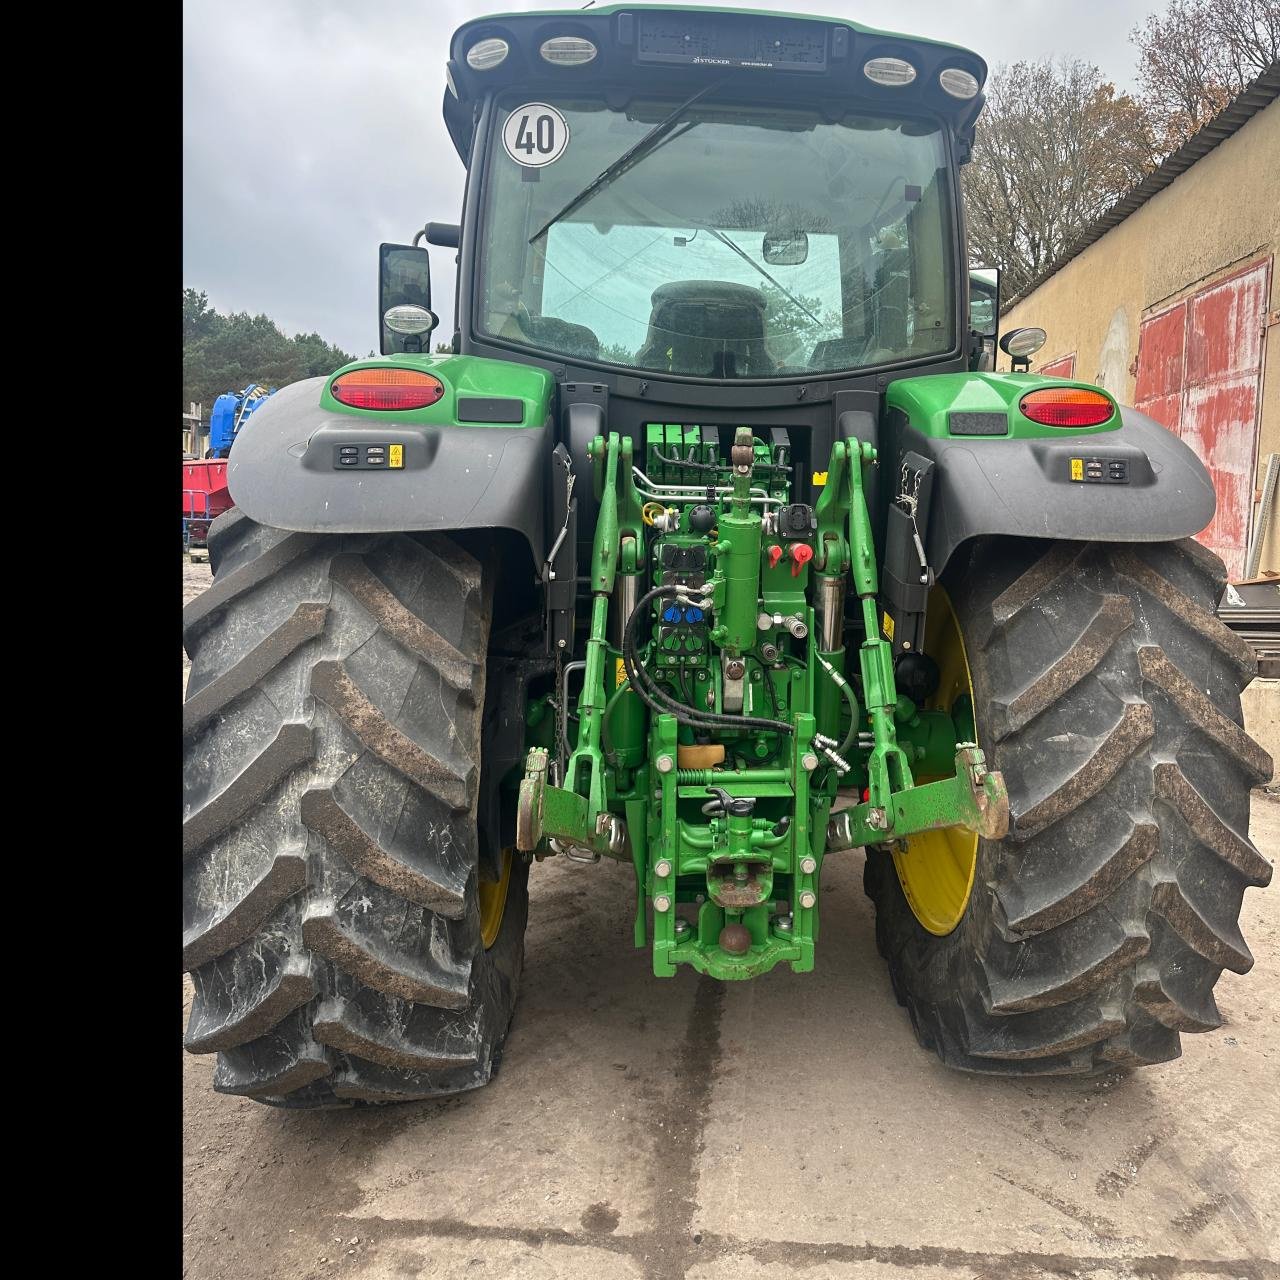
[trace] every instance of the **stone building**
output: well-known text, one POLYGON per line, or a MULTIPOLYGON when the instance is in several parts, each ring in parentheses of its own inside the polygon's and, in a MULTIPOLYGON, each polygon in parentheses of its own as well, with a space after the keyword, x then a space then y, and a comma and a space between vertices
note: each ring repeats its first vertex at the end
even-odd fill
MULTIPOLYGON (((1046 330, 1049 340, 1033 361, 1032 370, 1092 381, 1162 422, 1188 442, 1210 466, 1218 496, 1218 512, 1199 539, 1223 557, 1233 582, 1243 577, 1268 455, 1280 451, 1280 271, 1276 262, 1280 222, 1280 67, 1276 64, 1103 216, 1020 297, 1006 304, 1000 330, 1033 324, 1046 330)), ((1280 518, 1272 517, 1262 544, 1260 572, 1280 572, 1280 518)))

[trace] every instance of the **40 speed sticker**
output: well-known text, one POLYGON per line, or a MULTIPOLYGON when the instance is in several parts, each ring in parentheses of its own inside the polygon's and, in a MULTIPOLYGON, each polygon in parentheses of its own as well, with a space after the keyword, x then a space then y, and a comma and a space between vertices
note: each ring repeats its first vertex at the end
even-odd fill
POLYGON ((555 108, 547 104, 534 102, 513 109, 503 128, 502 139, 507 154, 518 164, 528 167, 542 167, 554 162, 563 155, 569 140, 569 128, 563 115, 555 108))

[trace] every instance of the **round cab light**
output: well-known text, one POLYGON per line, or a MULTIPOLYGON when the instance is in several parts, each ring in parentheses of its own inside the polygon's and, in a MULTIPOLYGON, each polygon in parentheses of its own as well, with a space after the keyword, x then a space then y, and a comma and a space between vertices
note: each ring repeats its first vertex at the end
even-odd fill
POLYGON ((444 385, 437 377, 407 368, 359 368, 340 375, 330 383, 330 392, 335 400, 350 407, 375 410, 407 410, 423 408, 436 403, 444 394, 444 385))
POLYGON ((969 100, 976 96, 980 87, 977 78, 968 71, 958 68, 946 68, 939 75, 939 84, 948 95, 960 100, 969 100))
POLYGON ((502 64, 509 54, 509 46, 506 40, 499 37, 491 37, 479 41, 469 49, 466 55, 466 61, 471 68, 479 71, 492 69, 502 64))
POLYGON ((1039 424, 1053 427, 1072 428, 1097 426, 1109 420, 1115 411, 1112 401, 1103 393, 1085 388, 1069 387, 1049 387, 1030 392, 1020 399, 1019 408, 1024 416, 1039 424))
POLYGON ((589 40, 583 37, 565 36, 552 38, 544 41, 540 47, 540 53, 543 60, 554 65, 569 66, 584 65, 593 61, 598 53, 597 47, 589 40))
POLYGON ((894 57, 877 57, 869 60, 864 64, 863 73, 869 80, 882 85, 900 87, 911 83, 916 77, 917 72, 914 66, 905 60, 894 57))
POLYGON ((1001 350, 1012 357, 1021 360, 1027 359, 1041 349, 1047 340, 1047 334, 1041 327, 1020 327, 1009 331, 1001 339, 999 345, 1001 350))

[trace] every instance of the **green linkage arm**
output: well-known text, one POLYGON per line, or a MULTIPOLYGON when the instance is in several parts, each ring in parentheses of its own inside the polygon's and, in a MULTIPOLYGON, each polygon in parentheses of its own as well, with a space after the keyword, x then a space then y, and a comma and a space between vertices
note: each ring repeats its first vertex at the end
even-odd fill
POLYGON ((894 711, 897 700, 891 647, 881 634, 877 614, 878 579, 873 536, 863 480, 863 467, 876 464, 877 450, 868 442, 838 441, 833 446, 826 485, 816 508, 819 548, 816 566, 827 575, 849 572, 862 609, 865 637, 859 655, 863 686, 863 700, 874 736, 874 746, 867 763, 869 802, 873 822, 883 821, 886 829, 893 824, 892 794, 914 784, 906 755, 897 744, 894 711))
POLYGON ((600 815, 607 811, 606 771, 601 742, 603 719, 607 703, 604 679, 608 660, 606 637, 611 596, 618 571, 635 570, 634 559, 642 543, 641 503, 635 488, 632 469, 633 441, 611 432, 607 438, 596 437, 587 450, 599 480, 599 507, 594 537, 590 577, 592 596, 590 630, 586 645, 584 681, 577 707, 579 722, 577 746, 569 757, 563 787, 586 798, 586 810, 580 817, 586 829, 567 832, 548 831, 571 840, 588 840, 595 846, 608 835, 598 829, 600 815))

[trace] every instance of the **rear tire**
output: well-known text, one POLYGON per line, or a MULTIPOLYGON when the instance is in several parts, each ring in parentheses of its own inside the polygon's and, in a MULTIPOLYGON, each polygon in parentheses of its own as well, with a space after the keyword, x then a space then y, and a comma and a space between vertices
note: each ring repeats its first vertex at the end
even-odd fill
POLYGON ((1194 542, 1125 545, 986 539, 974 542, 944 574, 970 660, 979 742, 1008 785, 1011 822, 1006 839, 980 842, 971 897, 957 927, 942 937, 922 929, 906 900, 890 852, 868 848, 864 885, 876 908, 877 943, 921 1042, 951 1067, 994 1074, 1092 1074, 1120 1065, 1150 1065, 1180 1056, 1180 1032, 1204 1032, 1222 1024, 1212 991, 1223 967, 1244 974, 1254 962, 1237 924, 1244 888, 1268 884, 1273 869, 1248 838, 1250 789, 1272 777, 1272 760, 1242 729, 1239 693, 1257 670, 1253 653, 1214 613, 1226 582, 1222 561, 1194 542))
POLYGON ((184 641, 192 664, 184 712, 184 963, 196 991, 184 1045, 193 1053, 218 1053, 214 1089, 278 1105, 321 1107, 433 1097, 479 1087, 495 1069, 513 1012, 522 967, 528 867, 516 858, 496 939, 483 946, 478 880, 499 877, 500 851, 479 849, 475 817, 480 775, 480 729, 492 587, 480 564, 452 540, 436 535, 323 536, 271 530, 234 509, 213 523, 208 541, 215 584, 184 610, 184 641))

